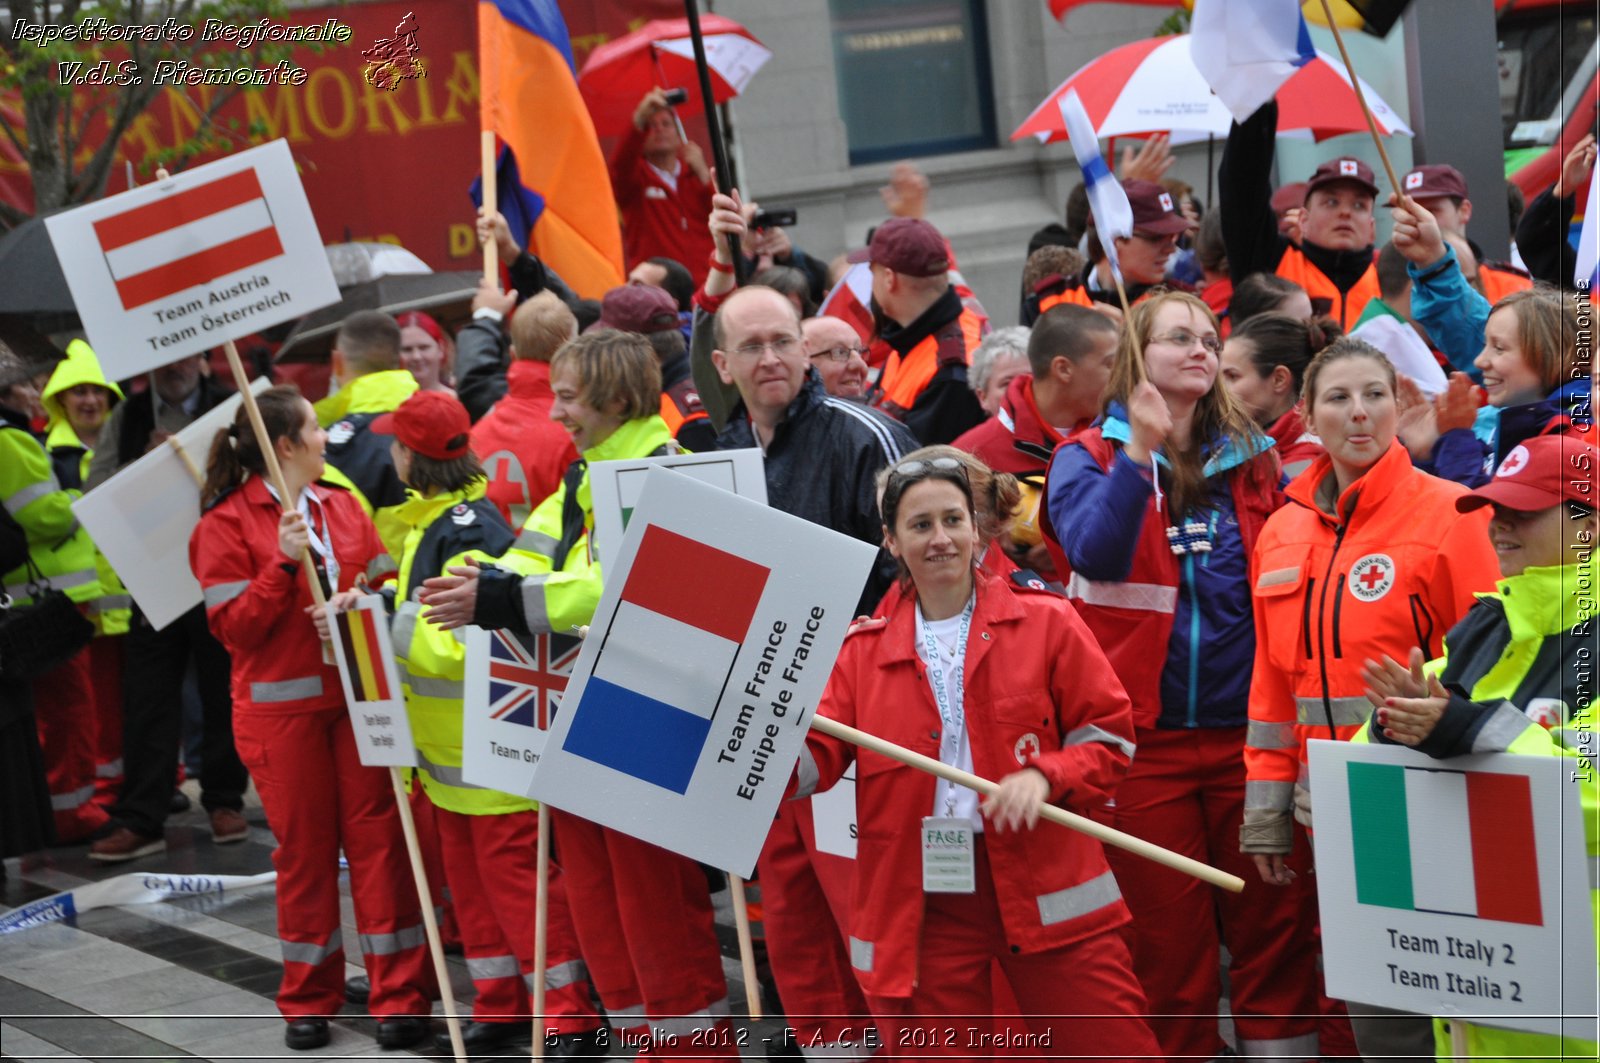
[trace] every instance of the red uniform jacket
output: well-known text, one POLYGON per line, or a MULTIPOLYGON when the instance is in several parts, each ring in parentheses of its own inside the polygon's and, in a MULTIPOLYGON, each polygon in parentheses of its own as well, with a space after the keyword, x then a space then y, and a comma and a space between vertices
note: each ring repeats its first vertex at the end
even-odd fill
MULTIPOLYGON (((1019 589, 980 571, 965 664, 965 715, 975 774, 996 781, 1028 765, 1048 777, 1052 802, 1083 813, 1103 808, 1127 770, 1134 747, 1129 701, 1104 655, 1070 605, 1053 592, 1019 589)), ((849 931, 852 965, 864 991, 872 995, 905 997, 916 983, 924 906, 921 885, 920 820, 934 812, 935 778, 869 751, 811 732, 797 772, 800 796, 834 785, 853 759, 857 765, 858 852, 849 931)), ((1121 926, 1130 918, 1099 841, 1045 822, 1032 831, 984 832, 1008 948, 1029 953, 1060 947, 1121 926)), ((861 629, 846 640, 818 712, 937 759, 942 725, 915 643, 914 595, 888 605, 886 623, 861 629)))
MULTIPOLYGON (((282 510, 259 476, 250 476, 242 486, 225 495, 204 514, 189 540, 190 566, 200 584, 211 630, 231 655, 231 691, 236 712, 303 712, 344 706, 344 698, 337 669, 325 661, 311 618, 303 610, 313 603, 301 563, 288 561, 278 550, 278 525, 282 510)), ((370 519, 350 492, 318 483, 311 487, 330 526, 328 533, 339 566, 337 590, 349 589, 361 575, 373 583, 392 577, 396 570, 370 519)))
POLYGON ((642 155, 644 133, 633 126, 619 142, 610 161, 611 178, 618 208, 622 217, 626 267, 630 270, 639 262, 652 257, 669 257, 683 264, 692 275, 697 287, 703 284, 714 243, 707 227, 712 191, 687 164, 680 164, 675 189, 663 180, 642 155))
POLYGON ((1319 439, 1305 424, 1301 407, 1297 403, 1266 429, 1266 433, 1273 439, 1286 477, 1292 481, 1327 452, 1319 439))
POLYGON ((512 360, 507 373, 507 393, 470 431, 471 451, 478 456, 490 478, 486 495, 514 529, 520 529, 533 508, 558 490, 565 470, 578 456, 568 432, 548 416, 553 402, 548 363, 522 359, 512 360))

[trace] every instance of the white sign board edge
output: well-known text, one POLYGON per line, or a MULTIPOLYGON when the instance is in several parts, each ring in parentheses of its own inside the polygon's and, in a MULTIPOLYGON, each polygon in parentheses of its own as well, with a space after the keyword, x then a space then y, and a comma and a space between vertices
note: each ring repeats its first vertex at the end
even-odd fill
MULTIPOLYGON (((174 435, 183 456, 169 442, 142 456, 72 504, 73 512, 129 591, 150 624, 159 631, 202 602, 202 591, 189 565, 188 542, 200 518, 200 487, 184 458, 203 476, 215 432, 231 424, 242 399, 235 394, 174 435)), ((256 395, 272 385, 266 378, 257 378, 249 388, 256 395)))
POLYGON ((635 506, 649 468, 668 468, 766 506, 767 498, 763 455, 757 447, 736 450, 668 455, 639 459, 625 459, 593 463, 589 468, 591 496, 595 523, 593 541, 603 572, 615 566, 620 555, 624 529, 623 510, 635 506))
POLYGON ((853 762, 838 782, 828 790, 816 794, 810 798, 812 809, 816 846, 819 851, 851 859, 857 858, 856 768, 853 762))
MULTIPOLYGON (((591 627, 528 794, 535 799, 740 876, 750 876, 800 752, 878 548, 665 469, 651 469, 622 546, 621 560, 608 577, 591 627), (583 693, 601 650, 604 628, 617 611, 626 577, 647 526, 660 526, 771 569, 746 639, 738 651, 688 788, 683 796, 565 751, 563 744, 575 718, 583 711, 583 693), (762 770, 755 770, 758 742, 777 727, 762 770), (737 727, 747 736, 736 753, 727 752, 737 727), (780 718, 775 707, 781 689, 791 693, 780 718)), ((707 587, 686 585, 686 593, 706 593, 707 587)))
POLYGON ((124 379, 296 318, 339 301, 339 291, 287 141, 278 139, 170 177, 47 218, 45 224, 87 335, 109 379, 124 379), (95 223, 247 169, 257 171, 267 211, 283 247, 280 255, 125 311, 110 262, 94 229, 95 223))
POLYGON ((1596 987, 1595 941, 1578 788, 1569 778, 1573 762, 1565 758, 1490 754, 1438 760, 1402 747, 1316 740, 1308 744, 1312 780, 1318 895, 1328 996, 1443 1017, 1458 1015, 1484 1025, 1549 1034, 1562 1033, 1562 1016, 1585 1016, 1579 1036, 1594 1038, 1596 987), (1530 783, 1544 927, 1428 911, 1407 911, 1357 902, 1346 765, 1353 761, 1444 771, 1486 771, 1527 776, 1530 783))

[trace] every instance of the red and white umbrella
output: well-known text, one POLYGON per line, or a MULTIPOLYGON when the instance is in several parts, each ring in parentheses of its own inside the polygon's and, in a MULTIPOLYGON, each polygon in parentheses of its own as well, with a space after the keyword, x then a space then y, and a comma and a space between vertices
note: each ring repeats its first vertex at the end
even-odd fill
MULTIPOLYGON (((600 135, 623 134, 629 127, 640 99, 653 87, 687 89, 688 101, 676 108, 680 117, 704 113, 693 47, 686 19, 651 20, 638 30, 595 48, 579 73, 579 87, 600 135)), ((715 103, 722 103, 740 94, 773 54, 741 24, 720 15, 704 14, 700 21, 715 103)))
MULTIPOLYGON (((1055 89, 1010 136, 1013 141, 1032 136, 1043 143, 1068 139, 1058 101, 1075 88, 1100 138, 1171 133, 1177 141, 1226 136, 1233 118, 1192 62, 1189 34, 1150 38, 1116 48, 1087 64, 1055 89)), ((1292 75, 1278 91, 1279 133, 1306 132, 1318 140, 1367 129, 1357 97, 1342 63, 1319 51, 1314 59, 1292 75)), ((1382 134, 1412 136, 1410 127, 1363 79, 1360 85, 1382 134)))

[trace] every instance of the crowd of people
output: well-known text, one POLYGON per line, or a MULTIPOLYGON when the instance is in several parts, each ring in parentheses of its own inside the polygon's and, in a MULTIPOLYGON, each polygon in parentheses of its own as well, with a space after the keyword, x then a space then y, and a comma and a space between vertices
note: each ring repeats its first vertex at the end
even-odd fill
MULTIPOLYGON (((532 989, 543 979, 548 1055, 738 1056, 710 897, 720 878, 689 859, 553 808, 548 953, 536 970, 533 885, 539 819, 534 803, 463 779, 464 625, 506 629, 556 644, 592 619, 606 577, 594 548, 591 462, 758 447, 771 507, 880 547, 819 713, 999 783, 989 798, 813 731, 757 866, 769 977, 802 1053, 836 1058, 1061 1054, 1090 1058, 1449 1058, 1451 1026, 1472 1057, 1594 1058, 1594 1044, 1329 999, 1323 991, 1313 857, 1312 738, 1406 745, 1435 758, 1494 751, 1580 757, 1593 689, 1595 470, 1590 309, 1565 256, 1539 244, 1596 164, 1593 136, 1572 147, 1555 187, 1531 204, 1514 236, 1522 267, 1488 262, 1466 235, 1471 203, 1461 174, 1444 163, 1416 168, 1388 198, 1364 162, 1334 157, 1296 185, 1272 188, 1274 103, 1232 128, 1212 210, 1165 174, 1162 141, 1123 158, 1133 234, 1102 240, 1079 189, 1028 249, 1019 326, 993 330, 927 211, 928 182, 902 164, 863 248, 821 263, 733 191, 720 193, 659 89, 644 97, 613 162, 630 278, 598 300, 581 299, 486 208, 477 235, 498 247, 510 287, 484 283, 455 336, 426 314, 352 313, 333 342, 331 395, 273 386, 215 436, 200 468, 202 514, 187 548, 204 604, 156 631, 72 516, 69 504, 226 398, 197 356, 119 386, 80 340, 40 386, 20 354, 0 346, 0 500, 27 547, 7 555, 6 593, 24 604, 45 585, 67 592, 96 634, 67 664, 4 688, 2 854, 77 843, 106 864, 159 855, 178 776, 184 678, 192 671, 203 712, 200 794, 218 845, 247 837, 241 799, 252 781, 274 836, 287 1046, 317 1048, 345 1000, 366 1004, 385 1048, 423 1043, 436 993, 392 790, 383 770, 361 767, 303 557, 336 609, 383 592, 419 759, 409 795, 443 927, 477 988, 465 1045, 487 1055, 528 1037, 532 989), (1037 818, 1041 802, 1058 805, 1244 878, 1237 895, 1037 818), (820 848, 810 799, 853 771, 859 848, 853 861, 820 848), (849 270, 870 271, 870 325, 815 310, 849 270), (346 857, 366 977, 345 982, 337 883, 346 857), (1376 244, 1379 210, 1392 211, 1394 239, 1376 244), (275 457, 288 497, 266 475, 275 457)), ((1593 769, 1578 771, 1586 815, 1597 814, 1593 769)))

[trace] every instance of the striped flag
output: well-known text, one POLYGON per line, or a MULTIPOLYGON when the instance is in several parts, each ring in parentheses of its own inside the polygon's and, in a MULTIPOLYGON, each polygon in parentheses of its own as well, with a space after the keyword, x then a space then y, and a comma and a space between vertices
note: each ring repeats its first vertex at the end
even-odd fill
POLYGON ((1600 166, 1596 166, 1591 175, 1591 182, 1578 244, 1574 284, 1578 288, 1593 294, 1597 283, 1600 283, 1600 166))
POLYGON ((336 626, 341 645, 344 669, 349 676, 352 699, 359 703, 388 701, 398 696, 390 684, 385 666, 388 651, 387 640, 380 637, 377 618, 374 609, 356 607, 336 615, 336 626))
POLYGON ((589 679, 575 708, 562 750, 680 795, 686 793, 709 734, 712 718, 771 573, 771 569, 655 525, 646 527, 611 621, 604 632, 591 631, 589 637, 603 640, 589 679), (714 586, 715 594, 697 590, 714 586))
POLYGON ((818 315, 835 317, 852 326, 864 344, 871 341, 875 333, 873 317, 870 309, 872 280, 870 264, 866 262, 852 264, 835 286, 827 295, 818 309, 818 315))
POLYGON ((1410 911, 1425 911, 1536 926, 1543 926, 1530 784, 1527 776, 1478 771, 1454 771, 1351 761, 1347 767, 1357 900, 1363 904, 1410 911))
POLYGON ((254 168, 242 170, 92 223, 124 310, 130 310, 271 260, 285 253, 257 174, 254 168))
POLYGON ((489 718, 540 730, 548 730, 581 647, 581 640, 571 636, 540 634, 526 641, 507 631, 492 629, 489 633, 489 718))
POLYGON ((1093 126, 1076 91, 1071 89, 1060 99, 1059 106, 1072 148, 1082 171, 1095 226, 1113 272, 1120 283, 1121 275, 1115 247, 1116 237, 1131 238, 1133 231, 1133 212, 1125 192, 1101 153, 1093 126))
POLYGON ((1194 65, 1237 121, 1243 122, 1271 98, 1293 74, 1317 56, 1298 0, 1196 0, 1192 17, 1190 43, 1194 65))

